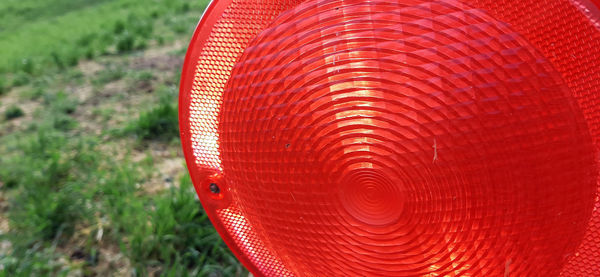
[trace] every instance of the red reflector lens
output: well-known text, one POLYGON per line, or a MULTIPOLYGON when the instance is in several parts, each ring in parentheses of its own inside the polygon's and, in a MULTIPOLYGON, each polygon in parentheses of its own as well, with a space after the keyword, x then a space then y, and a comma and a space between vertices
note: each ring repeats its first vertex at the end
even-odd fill
POLYGON ((181 83, 180 114, 182 141, 189 169, 203 206, 226 243, 250 271, 261 276, 600 276, 600 207, 598 179, 598 146, 600 135, 600 12, 590 0, 553 0, 551 4, 536 0, 438 0, 373 0, 241 1, 219 0, 212 3, 203 18, 190 45, 181 83))

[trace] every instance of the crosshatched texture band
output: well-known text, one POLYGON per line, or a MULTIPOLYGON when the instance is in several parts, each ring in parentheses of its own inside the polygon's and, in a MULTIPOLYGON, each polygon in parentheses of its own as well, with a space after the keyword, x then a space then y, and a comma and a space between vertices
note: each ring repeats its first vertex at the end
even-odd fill
POLYGON ((444 276, 530 276, 591 276, 600 271, 600 218, 598 192, 598 157, 600 81, 600 33, 597 9, 590 1, 393 0, 225 1, 214 2, 206 13, 190 46, 183 76, 180 106, 182 139, 190 171, 203 205, 227 244, 254 274, 270 276, 444 276), (219 196, 211 195, 208 185, 219 182, 219 196))

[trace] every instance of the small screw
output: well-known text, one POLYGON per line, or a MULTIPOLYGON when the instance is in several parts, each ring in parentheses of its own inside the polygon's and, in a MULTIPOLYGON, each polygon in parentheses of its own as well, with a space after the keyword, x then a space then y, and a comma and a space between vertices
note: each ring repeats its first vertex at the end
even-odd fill
POLYGON ((215 183, 210 183, 209 188, 211 192, 215 194, 219 194, 220 193, 220 189, 218 185, 215 183))

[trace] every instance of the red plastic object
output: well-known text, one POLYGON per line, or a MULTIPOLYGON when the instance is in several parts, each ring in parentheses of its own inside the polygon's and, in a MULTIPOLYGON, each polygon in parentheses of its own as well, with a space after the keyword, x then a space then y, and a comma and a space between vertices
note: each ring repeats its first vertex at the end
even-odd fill
POLYGON ((600 276, 600 210, 598 164, 600 129, 600 16, 598 0, 403 0, 309 0, 305 1, 247 0, 216 0, 208 7, 190 45, 182 75, 180 105, 181 136, 188 166, 200 200, 219 233, 241 262, 256 276, 600 276))

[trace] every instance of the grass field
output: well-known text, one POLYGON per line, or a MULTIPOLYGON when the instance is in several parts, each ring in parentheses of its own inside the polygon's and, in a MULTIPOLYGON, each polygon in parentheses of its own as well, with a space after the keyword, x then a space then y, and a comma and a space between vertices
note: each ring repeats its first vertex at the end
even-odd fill
POLYGON ((216 234, 195 196, 180 149, 177 121, 177 90, 180 70, 187 43, 207 2, 176 0, 2 0, 0 4, 0 120, 0 276, 243 276, 247 274, 216 234))

